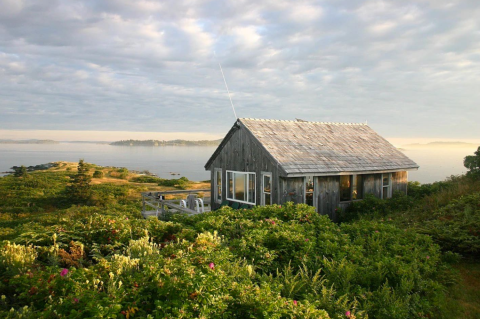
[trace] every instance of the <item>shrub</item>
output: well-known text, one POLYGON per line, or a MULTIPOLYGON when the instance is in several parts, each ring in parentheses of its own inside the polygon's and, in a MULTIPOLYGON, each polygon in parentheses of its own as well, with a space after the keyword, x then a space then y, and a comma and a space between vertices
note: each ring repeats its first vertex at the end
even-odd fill
POLYGON ((186 177, 182 177, 178 179, 161 179, 158 184, 159 186, 163 186, 174 187, 180 189, 186 189, 190 181, 186 177))
POLYGON ((0 266, 3 271, 7 271, 15 274, 22 273, 26 271, 32 266, 36 259, 37 253, 34 247, 30 245, 31 246, 18 245, 14 243, 13 244, 7 241, 0 250, 0 266))
POLYGON ((140 175, 142 176, 137 176, 133 177, 130 181, 140 183, 159 183, 163 180, 162 179, 158 177, 145 175, 140 175))
POLYGON ((93 175, 93 178, 103 178, 104 176, 104 175, 103 171, 97 170, 96 169, 93 175))
POLYGON ((476 256, 480 253, 480 192, 475 194, 464 196, 456 200, 452 200, 448 205, 432 212, 429 220, 425 220, 417 226, 419 232, 430 235, 437 243, 441 245, 442 249, 459 253, 463 255, 476 256))

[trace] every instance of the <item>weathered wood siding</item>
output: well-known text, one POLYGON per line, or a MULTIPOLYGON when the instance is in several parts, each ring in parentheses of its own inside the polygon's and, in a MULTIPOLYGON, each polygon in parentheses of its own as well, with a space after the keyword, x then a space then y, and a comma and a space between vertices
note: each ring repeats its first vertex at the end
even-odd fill
POLYGON ((398 172, 392 173, 392 195, 396 192, 401 192, 405 194, 407 193, 408 177, 408 173, 405 171, 400 171, 402 172, 398 172))
POLYGON ((372 194, 376 197, 381 198, 382 184, 382 174, 364 174, 366 175, 361 175, 363 176, 364 196, 367 194, 372 194))
POLYGON ((280 199, 279 203, 283 204, 290 201, 296 204, 304 203, 304 177, 296 177, 294 178, 280 178, 280 191, 278 195, 280 199))
MULTIPOLYGON (((211 190, 212 198, 214 197, 214 174, 215 168, 222 168, 222 200, 226 199, 227 184, 226 175, 226 170, 245 172, 252 172, 256 174, 256 205, 261 205, 261 172, 272 172, 271 199, 272 203, 281 203, 283 198, 279 198, 280 183, 279 176, 279 171, 276 164, 272 161, 268 155, 255 139, 244 128, 239 128, 228 141, 213 162, 210 168, 211 172, 211 190)), ((220 205, 216 203, 212 200, 212 209, 217 209, 220 205)))
MULTIPOLYGON (((214 201, 214 173, 216 168, 222 168, 222 200, 226 199, 227 184, 226 175, 227 170, 243 172, 252 172, 256 174, 256 205, 260 205, 262 193, 262 172, 272 173, 271 202, 281 204, 290 201, 297 203, 304 203, 305 198, 304 177, 297 177, 287 178, 282 175, 282 171, 260 144, 246 129, 240 126, 228 140, 210 166, 211 174, 211 185, 212 209, 216 209, 221 205, 214 201)), ((336 208, 346 209, 351 202, 340 202, 340 176, 316 176, 315 181, 314 201, 318 213, 328 215, 332 220, 336 221, 338 217, 335 213, 336 208)), ((382 193, 382 174, 363 174, 363 196, 370 194, 380 198, 382 193)), ((392 194, 396 191, 407 192, 407 171, 392 173, 392 194)))
POLYGON ((322 177, 317 177, 316 191, 317 197, 317 213, 329 215, 332 220, 336 220, 335 212, 335 208, 337 208, 340 201, 340 196, 339 192, 340 186, 340 176, 326 176, 322 177))

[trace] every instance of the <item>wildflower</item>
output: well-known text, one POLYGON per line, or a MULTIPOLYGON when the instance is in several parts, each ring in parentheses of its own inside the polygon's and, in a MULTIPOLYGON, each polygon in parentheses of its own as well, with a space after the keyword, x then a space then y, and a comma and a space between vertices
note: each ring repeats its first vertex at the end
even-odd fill
POLYGON ((430 256, 426 256, 427 261, 429 258, 430 260, 430 256))
POLYGON ((79 301, 79 299, 75 298, 74 299, 74 303, 78 303, 79 301))
POLYGON ((215 266, 213 262, 209 263, 209 268, 213 270, 215 266))
POLYGON ((63 277, 67 275, 69 271, 67 270, 69 269, 64 268, 60 273, 61 276, 63 277))
POLYGON ((348 310, 345 314, 346 317, 349 318, 350 318, 351 314, 350 310, 349 312, 348 310))
POLYGON ((375 233, 378 233, 380 231, 376 230, 375 229, 375 233))
POLYGON ((308 237, 307 239, 306 237, 305 241, 309 241, 308 237))
POLYGON ((297 305, 297 301, 295 300, 294 299, 293 303, 296 307, 297 305))

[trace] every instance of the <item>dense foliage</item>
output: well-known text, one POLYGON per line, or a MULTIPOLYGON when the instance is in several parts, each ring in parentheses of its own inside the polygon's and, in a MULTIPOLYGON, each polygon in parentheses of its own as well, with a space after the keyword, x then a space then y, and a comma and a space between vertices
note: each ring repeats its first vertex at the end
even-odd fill
POLYGON ((464 161, 464 165, 468 170, 467 175, 469 175, 476 178, 480 177, 480 145, 477 150, 477 151, 474 152, 474 155, 470 155, 465 157, 464 161))
POLYGON ((398 226, 414 230, 419 233, 430 235, 436 243, 440 245, 444 251, 452 251, 468 257, 476 257, 480 252, 480 181, 467 176, 452 176, 444 181, 421 185, 417 182, 411 182, 408 186, 408 196, 396 193, 391 199, 383 200, 370 195, 362 201, 356 202, 341 214, 343 221, 354 222, 361 220, 385 220, 389 219, 398 226))
MULTIPOLYGON (((402 205, 408 209, 414 209, 413 199, 400 197, 387 201, 367 198, 360 210, 350 217, 355 223, 335 224, 326 217, 317 215, 312 207, 292 204, 255 207, 250 210, 234 210, 226 206, 221 210, 190 217, 172 215, 169 221, 140 218, 138 201, 131 197, 140 190, 137 186, 104 183, 90 186, 90 206, 71 206, 66 190, 77 172, 51 171, 30 173, 27 178, 3 177, 0 182, 0 318, 92 318, 400 318, 445 318, 443 310, 445 294, 453 278, 445 261, 451 254, 442 254, 440 245, 447 250, 459 243, 442 241, 436 234, 424 235, 405 218, 390 218, 402 205), (369 205, 375 205, 375 218, 365 218, 369 205)), ((468 221, 462 231, 467 231, 471 221, 476 222, 478 193, 440 207, 445 221, 463 218, 468 221), (463 212, 466 216, 449 218, 456 212, 463 212)), ((417 199, 429 205, 432 194, 417 199)))

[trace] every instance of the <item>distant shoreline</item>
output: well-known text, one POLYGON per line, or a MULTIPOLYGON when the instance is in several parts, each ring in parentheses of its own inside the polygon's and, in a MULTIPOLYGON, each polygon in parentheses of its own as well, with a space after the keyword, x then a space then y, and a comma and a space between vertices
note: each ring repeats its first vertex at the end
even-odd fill
POLYGON ((200 141, 185 140, 129 140, 113 141, 115 142, 107 141, 66 141, 44 140, 39 140, 32 139, 28 140, 0 140, 0 144, 28 144, 32 145, 43 144, 49 144, 47 145, 56 144, 66 143, 79 144, 100 144, 116 146, 146 146, 150 147, 165 146, 217 146, 221 143, 222 139, 214 140, 198 140, 200 141))
POLYGON ((461 142, 449 142, 437 141, 439 142, 419 143, 415 143, 402 145, 400 148, 404 149, 407 148, 448 148, 446 147, 453 148, 475 148, 480 146, 480 144, 461 142))

